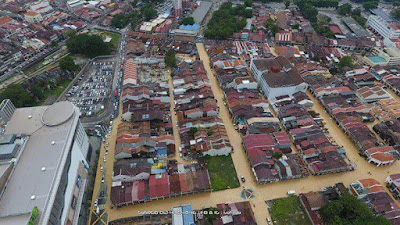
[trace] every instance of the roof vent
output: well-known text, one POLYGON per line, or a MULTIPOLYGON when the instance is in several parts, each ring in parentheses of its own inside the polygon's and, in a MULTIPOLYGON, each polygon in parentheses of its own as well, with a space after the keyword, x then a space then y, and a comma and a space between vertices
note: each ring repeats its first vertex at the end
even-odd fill
POLYGON ((47 168, 43 167, 42 166, 41 171, 45 171, 46 169, 47 168))
POLYGON ((30 115, 29 114, 28 119, 31 119, 32 117, 32 115, 30 115))
POLYGON ((34 195, 32 195, 31 198, 31 200, 35 200, 36 196, 34 195))
POLYGON ((55 143, 55 141, 52 141, 51 144, 54 145, 55 143))

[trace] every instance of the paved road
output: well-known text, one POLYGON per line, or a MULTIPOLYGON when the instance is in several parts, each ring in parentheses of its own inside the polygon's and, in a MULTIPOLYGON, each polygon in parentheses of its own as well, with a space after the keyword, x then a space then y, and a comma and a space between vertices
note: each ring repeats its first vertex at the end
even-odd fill
MULTIPOLYGON (((286 181, 264 185, 260 185, 256 184, 255 180, 248 161, 241 144, 241 137, 232 124, 227 107, 223 105, 223 94, 219 85, 209 64, 209 59, 203 44, 197 44, 199 54, 204 63, 207 74, 211 82, 213 92, 220 108, 220 116, 225 124, 228 136, 234 149, 232 156, 238 177, 243 175, 247 178, 244 187, 251 188, 255 191, 255 198, 250 200, 258 224, 266 224, 266 218, 268 215, 267 207, 264 201, 286 196, 287 191, 294 189, 299 193, 301 192, 316 191, 324 187, 332 185, 338 182, 343 182, 346 186, 359 179, 368 178, 374 178, 383 183, 386 177, 390 174, 400 171, 400 165, 398 162, 393 165, 386 167, 377 167, 366 162, 366 160, 358 155, 358 150, 350 140, 337 126, 334 122, 329 119, 329 115, 325 113, 321 104, 312 96, 308 93, 309 97, 315 104, 313 108, 326 123, 326 127, 337 144, 344 146, 349 159, 356 163, 358 167, 355 171, 319 176, 310 176, 306 178, 286 181), (367 174, 371 171, 371 175, 367 174)), ((109 200, 106 207, 111 220, 138 215, 138 211, 153 210, 168 210, 177 205, 192 204, 194 209, 199 209, 212 206, 221 203, 243 201, 239 195, 243 187, 215 192, 197 194, 154 201, 149 203, 125 206, 118 209, 111 207, 109 200)), ((110 183, 113 157, 114 146, 110 146, 110 152, 107 159, 107 174, 106 181, 110 183)), ((108 141, 115 144, 116 134, 116 126, 114 126, 113 131, 108 141)), ((96 178, 95 194, 98 190, 98 184, 101 179, 98 175, 96 178)), ((118 118, 114 124, 119 124, 118 118)))

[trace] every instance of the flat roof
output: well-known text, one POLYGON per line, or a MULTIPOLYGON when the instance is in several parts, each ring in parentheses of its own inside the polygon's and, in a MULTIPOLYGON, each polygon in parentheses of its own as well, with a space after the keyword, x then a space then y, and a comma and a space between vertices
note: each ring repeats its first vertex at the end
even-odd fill
POLYGON ((61 173, 63 168, 59 168, 61 163, 66 160, 68 152, 64 149, 69 148, 66 144, 72 140, 74 133, 74 129, 79 119, 79 110, 70 103, 57 103, 51 106, 42 106, 16 109, 6 127, 6 134, 18 134, 22 133, 28 135, 25 146, 21 151, 21 155, 17 160, 15 168, 9 180, 6 188, 0 200, 0 224, 12 217, 30 213, 35 205, 43 214, 50 199, 49 197, 57 178, 57 174, 61 173), (60 125, 48 126, 42 123, 42 116, 55 116, 54 113, 71 110, 71 106, 74 110, 74 114, 60 125))
POLYGON ((341 20, 345 23, 345 24, 356 36, 360 37, 365 36, 369 36, 369 33, 354 20, 354 19, 350 17, 346 17, 341 20))
POLYGON ((377 8, 375 9, 370 10, 372 13, 380 17, 384 20, 389 23, 394 22, 395 22, 395 19, 385 12, 380 9, 377 8))
POLYGON ((201 1, 200 6, 193 12, 191 16, 193 17, 195 22, 198 24, 202 24, 203 21, 205 17, 211 8, 213 3, 211 2, 205 1, 201 1))

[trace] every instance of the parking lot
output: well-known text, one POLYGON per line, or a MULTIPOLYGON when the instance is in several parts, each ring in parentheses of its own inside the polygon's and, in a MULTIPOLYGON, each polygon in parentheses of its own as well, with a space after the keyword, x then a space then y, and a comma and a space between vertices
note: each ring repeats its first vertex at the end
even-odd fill
POLYGON ((111 87, 115 65, 115 61, 97 61, 92 63, 89 68, 89 73, 84 73, 78 80, 77 84, 72 87, 66 95, 68 100, 80 108, 82 116, 86 117, 95 116, 103 112, 110 98, 111 94, 111 87))

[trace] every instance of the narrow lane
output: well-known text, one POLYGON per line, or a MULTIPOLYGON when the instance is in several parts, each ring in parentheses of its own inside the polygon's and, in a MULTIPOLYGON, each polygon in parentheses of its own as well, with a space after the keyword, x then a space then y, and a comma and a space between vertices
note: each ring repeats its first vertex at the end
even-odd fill
POLYGON ((168 82, 170 90, 170 109, 172 124, 174 137, 175 139, 175 153, 174 157, 167 158, 170 159, 174 159, 178 162, 182 164, 188 164, 191 162, 189 161, 185 161, 179 154, 179 148, 181 145, 181 140, 178 127, 176 126, 177 122, 177 116, 175 113, 175 107, 173 91, 174 90, 173 81, 171 74, 168 74, 168 82))

